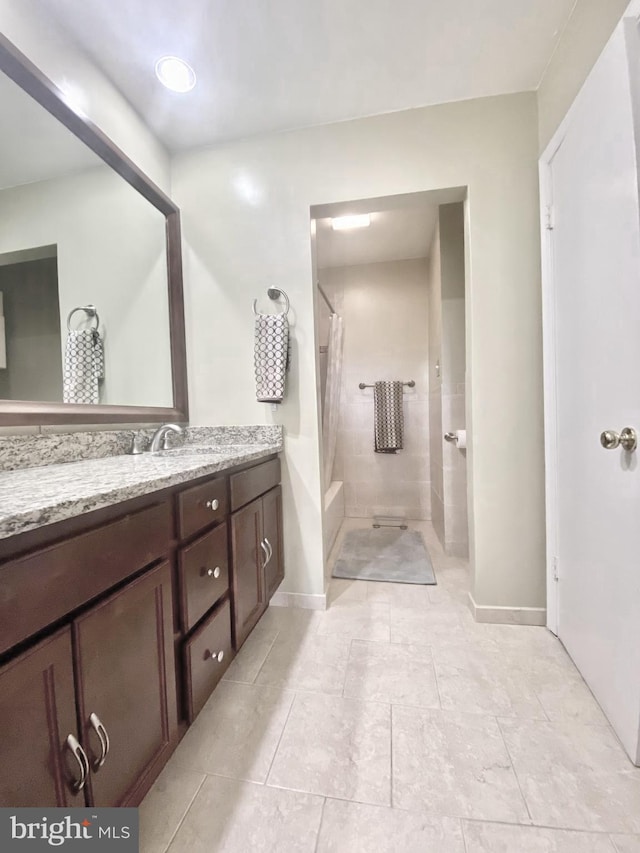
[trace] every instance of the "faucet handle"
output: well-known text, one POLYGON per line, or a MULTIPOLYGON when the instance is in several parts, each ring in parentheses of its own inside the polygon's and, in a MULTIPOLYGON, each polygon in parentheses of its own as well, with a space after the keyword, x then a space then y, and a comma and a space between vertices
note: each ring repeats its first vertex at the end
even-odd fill
POLYGON ((147 437, 142 433, 134 433, 131 447, 129 453, 132 455, 139 455, 143 453, 146 449, 148 442, 147 437))

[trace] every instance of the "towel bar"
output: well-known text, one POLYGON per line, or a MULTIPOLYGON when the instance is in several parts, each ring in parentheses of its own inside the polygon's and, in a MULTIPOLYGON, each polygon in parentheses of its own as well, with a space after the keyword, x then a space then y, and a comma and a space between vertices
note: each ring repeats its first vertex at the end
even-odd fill
MULTIPOLYGON (((372 388, 376 386, 373 384, 368 384, 361 382, 358 387, 362 390, 369 387, 372 388)), ((416 386, 414 385, 416 384, 414 380, 410 380, 406 382, 403 382, 402 384, 412 388, 416 386)))

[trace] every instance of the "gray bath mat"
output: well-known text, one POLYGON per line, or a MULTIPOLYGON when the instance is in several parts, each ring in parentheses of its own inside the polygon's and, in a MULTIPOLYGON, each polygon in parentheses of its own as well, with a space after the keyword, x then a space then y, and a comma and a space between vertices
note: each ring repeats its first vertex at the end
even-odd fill
POLYGON ((415 531, 403 530, 395 528, 365 529, 350 531, 346 535, 332 573, 337 578, 393 582, 412 584, 436 584, 433 568, 421 534, 415 531))

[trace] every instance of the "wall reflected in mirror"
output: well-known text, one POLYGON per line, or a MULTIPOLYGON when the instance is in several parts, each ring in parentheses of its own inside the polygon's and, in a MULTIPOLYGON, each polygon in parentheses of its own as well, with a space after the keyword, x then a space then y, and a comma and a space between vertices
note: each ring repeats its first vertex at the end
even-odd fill
POLYGON ((98 402, 104 405, 173 406, 165 216, 10 79, 0 73, 0 99, 3 111, 3 131, 0 141, 0 399, 52 402, 98 402), (80 309, 95 305, 97 317, 80 309))

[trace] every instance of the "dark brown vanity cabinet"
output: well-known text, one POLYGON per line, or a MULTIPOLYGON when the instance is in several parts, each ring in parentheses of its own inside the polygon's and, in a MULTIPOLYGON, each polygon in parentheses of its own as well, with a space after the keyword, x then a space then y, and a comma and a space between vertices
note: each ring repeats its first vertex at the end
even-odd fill
POLYGON ((137 790, 147 774, 163 763, 163 753, 168 750, 177 725, 175 692, 171 576, 169 562, 163 562, 74 621, 73 626, 79 718, 82 722, 82 741, 91 769, 88 779, 89 802, 97 806, 123 806, 138 803, 137 790))
POLYGON ((234 616, 234 643, 236 650, 240 648, 268 605, 270 599, 284 577, 282 518, 282 503, 279 458, 231 476, 231 506, 234 511, 231 518, 233 566, 232 577, 234 616), (242 502, 248 502, 245 506, 238 509, 242 502))
POLYGON ((205 704, 283 578, 282 509, 279 459, 273 458, 177 487, 0 541, 0 807, 35 806, 138 806, 188 726, 205 704))
POLYGON ((124 806, 138 801, 137 790, 146 774, 161 766, 177 724, 176 714, 170 569, 164 562, 88 611, 63 630, 0 669, 0 806, 85 806, 124 806))
POLYGON ((0 668, 0 807, 18 806, 33 807, 45 806, 72 807, 85 805, 84 793, 79 786, 84 783, 87 773, 85 757, 79 743, 76 712, 71 636, 70 628, 65 628, 0 668))

